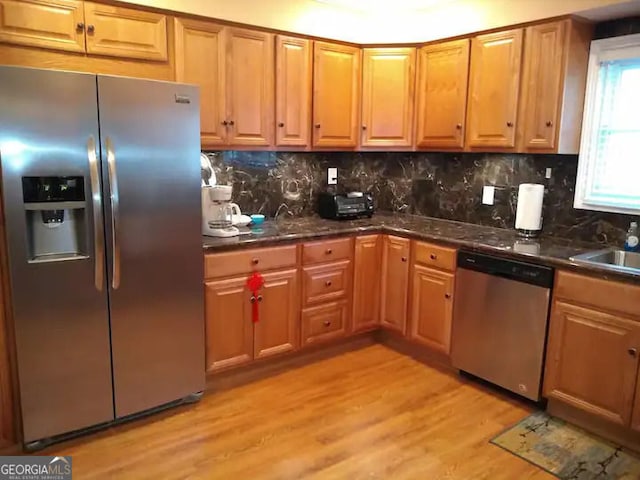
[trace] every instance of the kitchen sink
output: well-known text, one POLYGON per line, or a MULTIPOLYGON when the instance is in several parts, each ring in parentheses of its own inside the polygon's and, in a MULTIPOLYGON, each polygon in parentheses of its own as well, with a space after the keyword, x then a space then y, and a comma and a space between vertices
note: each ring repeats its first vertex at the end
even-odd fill
POLYGON ((619 270, 640 273, 640 253, 631 252, 615 249, 609 249, 585 253, 571 258, 572 261, 607 266, 615 270, 619 270))

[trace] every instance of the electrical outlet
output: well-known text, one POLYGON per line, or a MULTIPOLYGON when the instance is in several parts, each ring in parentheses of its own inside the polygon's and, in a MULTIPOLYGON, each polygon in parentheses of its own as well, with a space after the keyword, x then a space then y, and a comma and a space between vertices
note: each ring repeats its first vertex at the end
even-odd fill
POLYGON ((482 203, 486 205, 492 205, 494 204, 495 196, 495 186, 484 186, 483 188, 482 203))
POLYGON ((548 179, 550 179, 552 175, 552 168, 546 168, 545 174, 545 178, 548 179))
POLYGON ((328 168, 327 173, 327 181, 328 185, 337 185, 338 181, 338 170, 339 169, 331 167, 333 168, 328 168))

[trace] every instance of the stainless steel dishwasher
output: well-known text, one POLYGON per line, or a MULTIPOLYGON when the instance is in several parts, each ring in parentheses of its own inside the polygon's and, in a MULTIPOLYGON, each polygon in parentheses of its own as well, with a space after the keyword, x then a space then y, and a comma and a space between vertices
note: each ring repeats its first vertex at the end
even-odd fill
POLYGON ((460 251, 458 255, 452 335, 452 363, 456 368, 474 375, 532 400, 540 400, 541 386, 551 290, 554 272, 552 268, 476 253, 460 251))

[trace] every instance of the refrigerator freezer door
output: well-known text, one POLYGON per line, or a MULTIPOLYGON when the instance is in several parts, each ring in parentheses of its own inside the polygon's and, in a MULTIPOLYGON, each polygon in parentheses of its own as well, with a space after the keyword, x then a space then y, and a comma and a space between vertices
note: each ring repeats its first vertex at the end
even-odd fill
POLYGON ((11 292, 15 329, 24 439, 26 443, 109 421, 114 419, 111 374, 108 308, 103 248, 104 238, 100 192, 100 173, 97 162, 98 125, 95 75, 69 73, 11 67, 0 67, 0 154, 6 237, 8 246, 11 292), (48 249, 59 250, 59 254, 35 255, 34 249, 42 252, 48 249), (53 218, 61 220, 61 224, 46 223, 53 218), (29 197, 32 203, 24 203, 25 191, 29 197), (23 183, 23 177, 33 177, 23 183))
POLYGON ((204 388, 204 335, 203 260, 201 232, 199 97, 197 87, 161 82, 136 80, 118 77, 98 76, 98 88, 107 239, 108 275, 111 321, 115 409, 116 417, 122 417, 179 399, 204 388))

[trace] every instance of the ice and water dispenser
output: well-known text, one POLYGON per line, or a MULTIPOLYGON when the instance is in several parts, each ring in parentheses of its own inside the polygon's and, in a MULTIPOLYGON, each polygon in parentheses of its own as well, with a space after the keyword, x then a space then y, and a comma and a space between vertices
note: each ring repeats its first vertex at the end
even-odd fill
POLYGON ((40 262, 66 260, 88 257, 86 227, 84 179, 82 176, 46 177, 27 176, 22 178, 23 199, 26 219, 27 254, 29 262, 40 262))

